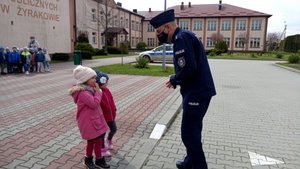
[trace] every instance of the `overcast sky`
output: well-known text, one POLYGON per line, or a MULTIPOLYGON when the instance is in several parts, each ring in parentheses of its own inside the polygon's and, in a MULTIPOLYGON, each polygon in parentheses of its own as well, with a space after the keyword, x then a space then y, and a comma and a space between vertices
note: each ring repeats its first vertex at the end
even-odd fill
MULTIPOLYGON (((284 29, 285 21, 287 25, 287 29, 286 34, 287 36, 296 34, 300 34, 300 0, 222 0, 222 3, 224 3, 241 7, 273 15, 269 19, 268 28, 268 32, 278 32, 282 33, 284 29)), ((139 11, 146 11, 150 8, 157 11, 164 10, 164 4, 165 0, 116 0, 114 1, 122 3, 122 7, 129 10, 136 9, 139 11)), ((218 4, 220 0, 167 0, 167 8, 172 6, 179 5, 183 2, 186 6, 190 1, 192 4, 218 4)))

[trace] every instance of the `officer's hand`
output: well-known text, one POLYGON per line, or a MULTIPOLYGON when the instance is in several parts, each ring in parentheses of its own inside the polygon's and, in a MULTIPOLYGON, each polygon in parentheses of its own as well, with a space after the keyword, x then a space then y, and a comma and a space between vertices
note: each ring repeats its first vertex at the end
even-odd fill
POLYGON ((166 81, 166 87, 169 88, 174 88, 174 87, 169 80, 167 83, 166 81))

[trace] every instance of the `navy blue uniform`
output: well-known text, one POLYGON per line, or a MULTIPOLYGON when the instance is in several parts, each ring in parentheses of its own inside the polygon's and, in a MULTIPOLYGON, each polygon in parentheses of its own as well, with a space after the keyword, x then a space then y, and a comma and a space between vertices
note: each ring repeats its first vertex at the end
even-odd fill
POLYGON ((202 127, 202 122, 209 105, 212 96, 216 95, 216 92, 213 80, 203 45, 193 33, 177 28, 173 36, 172 42, 174 43, 174 61, 175 74, 169 78, 171 83, 175 88, 178 84, 181 88, 180 90, 183 100, 183 113, 181 131, 182 140, 187 150, 187 155, 185 159, 186 169, 207 169, 207 165, 202 147, 201 137, 202 127))

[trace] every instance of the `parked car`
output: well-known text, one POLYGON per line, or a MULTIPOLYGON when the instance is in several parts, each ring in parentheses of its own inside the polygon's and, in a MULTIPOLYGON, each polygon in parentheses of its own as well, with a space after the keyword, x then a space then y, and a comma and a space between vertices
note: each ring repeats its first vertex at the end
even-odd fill
MULTIPOLYGON (((142 57, 146 59, 150 62, 159 61, 163 61, 163 45, 159 46, 151 50, 142 52, 139 55, 139 57, 142 57)), ((171 44, 166 44, 166 61, 173 61, 173 45, 171 44)))

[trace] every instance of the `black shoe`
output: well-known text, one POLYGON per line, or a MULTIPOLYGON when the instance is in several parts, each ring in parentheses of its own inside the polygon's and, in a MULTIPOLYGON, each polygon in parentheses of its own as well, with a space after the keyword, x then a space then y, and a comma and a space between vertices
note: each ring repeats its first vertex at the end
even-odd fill
POLYGON ((110 168, 110 165, 107 164, 104 157, 103 157, 99 159, 96 159, 95 164, 95 165, 100 167, 103 168, 110 168))
POLYGON ((176 163, 176 167, 179 169, 192 169, 192 167, 185 164, 184 161, 177 161, 176 163))
POLYGON ((85 165, 87 169, 96 169, 96 167, 94 163, 93 162, 93 156, 89 157, 85 157, 83 165, 84 164, 85 165))

